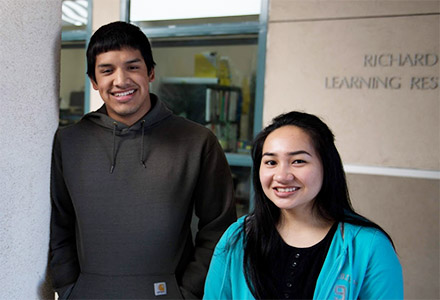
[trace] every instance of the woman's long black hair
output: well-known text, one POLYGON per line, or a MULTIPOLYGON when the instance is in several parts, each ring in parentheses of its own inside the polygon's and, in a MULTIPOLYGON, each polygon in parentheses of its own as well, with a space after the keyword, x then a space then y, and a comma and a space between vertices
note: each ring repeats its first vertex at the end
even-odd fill
POLYGON ((268 135, 280 127, 291 125, 299 127, 307 133, 312 140, 314 148, 319 155, 323 168, 323 180, 322 187, 314 202, 314 211, 323 219, 336 222, 345 222, 379 229, 392 241, 390 237, 381 227, 355 212, 351 204, 342 162, 339 154, 335 146, 333 133, 325 123, 316 116, 302 112, 293 111, 274 118, 272 123, 261 131, 254 140, 252 151, 253 167, 254 203, 254 210, 246 217, 243 230, 245 234, 244 245, 244 265, 245 275, 249 288, 256 299, 263 299, 276 298, 276 292, 275 288, 276 280, 272 274, 272 269, 270 263, 272 257, 276 256, 279 248, 280 240, 276 227, 280 218, 280 209, 269 200, 264 193, 260 181, 259 174, 263 145, 268 135))

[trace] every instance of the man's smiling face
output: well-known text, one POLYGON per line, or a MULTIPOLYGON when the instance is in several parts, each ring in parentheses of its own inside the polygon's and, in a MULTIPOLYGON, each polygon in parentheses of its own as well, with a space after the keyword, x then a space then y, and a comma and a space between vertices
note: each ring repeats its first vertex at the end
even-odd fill
POLYGON ((114 50, 102 53, 97 55, 96 60, 95 71, 96 81, 92 81, 93 88, 99 91, 101 97, 105 103, 108 115, 115 120, 130 126, 140 119, 150 110, 151 106, 149 91, 149 83, 154 80, 154 69, 149 72, 140 51, 130 48, 124 48, 120 50, 114 50))

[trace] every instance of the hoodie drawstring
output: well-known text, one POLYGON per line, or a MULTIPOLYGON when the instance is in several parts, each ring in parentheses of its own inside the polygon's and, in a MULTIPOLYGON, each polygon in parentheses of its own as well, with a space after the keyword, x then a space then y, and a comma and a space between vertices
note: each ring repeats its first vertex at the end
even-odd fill
POLYGON ((141 133, 141 146, 140 144, 141 150, 140 157, 140 161, 144 168, 146 168, 144 157, 143 158, 144 152, 144 136, 145 120, 142 120, 141 123, 142 132, 141 133))
MULTIPOLYGON (((110 169, 110 174, 112 174, 115 168, 116 156, 116 136, 117 122, 113 122, 113 141, 112 158, 111 162, 112 162, 110 169)), ((143 167, 146 168, 146 166, 144 156, 144 140, 145 124, 145 120, 141 120, 141 130, 142 128, 141 135, 141 140, 140 149, 141 151, 140 156, 140 162, 143 167)))
POLYGON ((114 127, 113 128, 113 142, 112 159, 112 164, 110 170, 110 174, 112 174, 115 167, 116 153, 116 133, 117 123, 115 122, 113 122, 114 127))

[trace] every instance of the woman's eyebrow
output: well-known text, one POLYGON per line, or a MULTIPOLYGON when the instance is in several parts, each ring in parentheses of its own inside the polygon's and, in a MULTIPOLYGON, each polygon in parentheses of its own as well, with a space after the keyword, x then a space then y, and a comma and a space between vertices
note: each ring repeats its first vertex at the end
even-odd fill
MULTIPOLYGON (((305 154, 311 156, 313 156, 310 153, 304 150, 297 150, 299 151, 295 151, 287 153, 287 155, 292 156, 298 155, 301 154, 305 154)), ((276 154, 271 152, 267 152, 263 153, 263 156, 276 156, 276 154)))

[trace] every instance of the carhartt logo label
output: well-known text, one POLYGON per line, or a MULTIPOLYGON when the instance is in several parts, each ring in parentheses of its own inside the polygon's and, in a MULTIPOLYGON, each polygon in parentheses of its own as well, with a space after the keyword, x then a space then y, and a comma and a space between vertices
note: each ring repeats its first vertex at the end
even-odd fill
POLYGON ((166 283, 164 282, 157 282, 159 283, 154 283, 154 288, 155 296, 166 295, 167 293, 166 287, 166 283))

